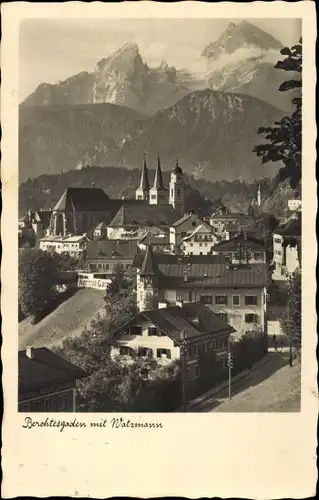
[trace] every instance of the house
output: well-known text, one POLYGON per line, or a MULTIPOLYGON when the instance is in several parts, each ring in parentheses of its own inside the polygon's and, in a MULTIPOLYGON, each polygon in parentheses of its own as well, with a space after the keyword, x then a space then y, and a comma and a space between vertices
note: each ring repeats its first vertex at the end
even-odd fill
POLYGON ((219 241, 217 237, 213 232, 212 227, 208 224, 204 222, 204 223, 198 226, 194 231, 190 232, 186 237, 182 238, 181 248, 183 255, 204 255, 211 254, 213 246, 219 241))
POLYGON ((89 238, 85 235, 73 236, 70 235, 66 236, 48 236, 44 237, 39 240, 39 249, 49 252, 54 252, 60 254, 67 254, 74 258, 78 258, 82 255, 86 248, 89 241, 89 238))
POLYGON ((101 222, 94 228, 93 233, 93 237, 96 238, 105 238, 107 235, 107 225, 105 222, 101 222))
POLYGON ((107 230, 107 237, 110 239, 119 239, 136 237, 138 230, 142 228, 148 231, 153 228, 163 231, 168 233, 171 226, 179 217, 179 215, 171 205, 152 205, 123 205, 118 211, 115 216, 109 224, 107 230))
POLYGON ((163 303, 159 309, 152 309, 143 311, 119 328, 113 335, 114 345, 112 351, 112 357, 119 355, 129 359, 134 356, 155 358, 162 363, 167 363, 181 358, 181 347, 182 343, 181 332, 183 332, 185 341, 184 348, 186 370, 192 378, 197 378, 200 374, 199 358, 202 353, 215 352, 218 365, 223 370, 227 369, 227 354, 229 337, 235 330, 206 306, 200 303, 194 303, 172 306, 163 303))
MULTIPOLYGON (((184 238, 193 234, 196 228, 201 227, 200 234, 207 235, 213 232, 208 224, 191 211, 189 211, 182 217, 177 219, 171 226, 169 230, 169 236, 171 248, 171 253, 182 253, 182 245, 184 238)), ((187 248, 190 248, 190 243, 195 241, 190 241, 186 245, 187 248)))
MULTIPOLYGON (((230 224, 237 226, 239 232, 241 229, 241 225, 245 230, 254 224, 255 220, 253 217, 250 217, 243 213, 217 213, 212 215, 210 219, 210 224, 213 228, 217 236, 222 236, 226 226, 230 224)), ((231 227, 235 230, 234 226, 231 227)), ((223 237, 227 240, 226 236, 223 237)))
POLYGON ((142 251, 146 251, 147 246, 151 243, 154 252, 159 252, 170 253, 170 248, 169 235, 167 231, 156 229, 151 229, 144 234, 138 242, 138 246, 142 251))
POLYGON ((76 381, 87 376, 86 372, 66 360, 45 347, 38 348, 29 347, 18 352, 18 412, 72 412, 76 411, 76 381))
POLYGON ((291 200, 287 200, 287 208, 288 210, 293 212, 295 211, 299 211, 301 210, 302 202, 300 199, 289 199, 291 200))
POLYGON ((273 263, 274 267, 273 278, 275 280, 286 280, 290 278, 296 270, 301 269, 301 213, 296 213, 287 222, 282 224, 274 231, 273 238, 273 263))
POLYGON ((150 245, 146 252, 135 256, 132 266, 137 271, 137 302, 140 310, 144 310, 150 299, 160 302, 165 301, 170 305, 174 305, 178 302, 201 302, 209 307, 236 330, 239 337, 251 329, 264 331, 267 299, 268 267, 265 262, 232 264, 222 255, 183 256, 159 254, 153 253, 150 245))
POLYGON ((228 240, 217 243, 213 248, 213 253, 227 257, 232 263, 247 262, 247 258, 250 264, 257 263, 266 263, 266 249, 262 240, 241 232, 239 235, 228 240))
POLYGON ((31 215, 31 224, 35 234, 37 238, 42 238, 46 233, 49 228, 50 224, 51 216, 51 210, 38 210, 40 211, 32 212, 31 215))
POLYGON ((130 271, 134 257, 139 251, 138 245, 136 240, 97 240, 95 239, 88 243, 86 254, 86 262, 88 269, 92 272, 101 272, 107 275, 113 275, 115 267, 119 266, 126 271, 130 271))
POLYGON ((18 219, 18 234, 20 241, 35 241, 36 235, 32 226, 31 221, 31 213, 29 210, 28 214, 26 214, 18 219))

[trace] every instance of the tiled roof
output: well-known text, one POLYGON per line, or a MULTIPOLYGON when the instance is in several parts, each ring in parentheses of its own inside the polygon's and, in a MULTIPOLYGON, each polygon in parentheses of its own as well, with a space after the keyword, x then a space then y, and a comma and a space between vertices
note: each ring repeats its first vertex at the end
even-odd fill
POLYGON ((39 211, 35 212, 34 217, 36 221, 44 223, 49 223, 52 213, 51 211, 46 211, 42 210, 44 211, 39 211))
MULTIPOLYGON (((258 263, 235 265, 230 265, 228 261, 221 255, 209 255, 185 257, 181 257, 174 255, 154 254, 154 258, 158 269, 158 276, 162 287, 184 287, 188 288, 191 286, 227 287, 243 286, 260 287, 266 286, 268 281, 268 268, 266 263, 258 263), (184 278, 187 274, 187 280, 184 278)), ((140 254, 135 256, 131 267, 140 269, 142 264, 144 255, 140 254)))
POLYGON ((157 226, 171 226, 179 217, 171 205, 137 205, 127 205, 123 204, 109 225, 111 227, 138 227, 142 226, 146 227, 157 226))
POLYGON ((191 213, 187 213, 185 214, 175 222, 171 225, 174 227, 178 227, 179 226, 191 218, 194 215, 191 213))
POLYGON ((145 255, 144 253, 144 258, 141 266, 140 275, 145 277, 150 276, 156 276, 158 272, 158 271, 151 245, 148 245, 146 251, 145 255))
POLYGON ((185 334, 187 340, 191 340, 207 334, 215 335, 232 334, 235 330, 207 307, 200 303, 187 303, 181 307, 175 306, 145 311, 142 312, 115 332, 114 337, 118 338, 123 331, 132 323, 142 320, 147 321, 156 326, 176 342, 180 341, 181 331, 185 334), (194 321, 195 317, 197 321, 194 321))
POLYGON ((147 231, 141 238, 138 243, 142 243, 144 244, 149 243, 152 245, 168 245, 169 243, 169 235, 167 234, 163 234, 163 235, 156 232, 151 231, 147 231))
MULTIPOLYGON (((237 236, 228 240, 223 241, 216 244, 213 248, 214 251, 236 251, 238 244, 241 244, 245 242, 244 233, 237 236)), ((262 241, 251 236, 247 234, 247 243, 252 251, 265 251, 265 247, 262 241)))
POLYGON ((94 240, 89 242, 87 246, 87 259, 99 259, 114 258, 133 259, 136 254, 139 255, 137 252, 139 251, 136 240, 94 240))
POLYGON ((101 189, 97 188, 78 188, 68 187, 63 194, 58 202, 53 209, 54 211, 91 210, 107 210, 109 205, 109 198, 107 194, 101 189))
POLYGON ((19 351, 18 355, 19 375, 19 391, 23 392, 47 386, 64 381, 69 381, 85 377, 87 374, 81 369, 45 347, 40 348, 32 348, 33 359, 31 359, 26 355, 26 351, 24 350, 19 351))
POLYGON ((41 242, 52 242, 75 243, 79 242, 84 239, 88 241, 90 241, 88 237, 85 235, 64 236, 59 236, 51 235, 53 236, 48 236, 44 237, 39 240, 41 242))

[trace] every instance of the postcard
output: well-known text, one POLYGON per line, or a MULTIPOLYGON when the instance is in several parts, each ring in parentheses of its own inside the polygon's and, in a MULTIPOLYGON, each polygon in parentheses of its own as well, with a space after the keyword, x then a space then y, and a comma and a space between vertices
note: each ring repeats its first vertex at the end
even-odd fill
POLYGON ((315 494, 318 399, 316 348, 316 189, 315 56, 316 20, 314 2, 179 2, 140 2, 4 3, 3 12, 1 120, 2 124, 2 295, 3 341, 2 350, 4 403, 3 434, 3 496, 140 497, 305 498, 315 494))

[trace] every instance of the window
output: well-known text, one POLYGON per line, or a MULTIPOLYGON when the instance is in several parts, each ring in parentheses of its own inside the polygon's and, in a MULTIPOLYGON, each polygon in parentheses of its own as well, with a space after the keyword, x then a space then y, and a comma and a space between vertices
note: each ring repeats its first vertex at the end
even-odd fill
POLYGON ((227 296, 223 295, 217 295, 215 298, 215 304, 218 305, 227 305, 227 296))
POLYGON ((251 296, 245 296, 245 305, 248 306, 246 305, 253 306, 251 305, 256 306, 257 304, 257 296, 253 295, 251 296))
POLYGON ((141 357, 147 357, 149 355, 149 351, 151 351, 151 350, 145 347, 139 347, 138 350, 138 356, 141 357))
POLYGON ((227 322, 228 320, 228 315, 225 313, 219 313, 218 315, 223 321, 227 322))
POLYGON ((137 325, 132 325, 130 329, 131 336, 132 335, 142 335, 142 330, 141 326, 137 325))
POLYGON ((180 190, 178 187, 177 191, 177 195, 179 198, 180 194, 180 190))
POLYGON ((128 346, 120 346, 119 353, 120 351, 120 355, 128 355, 128 357, 131 353, 131 348, 128 346))
POLYGON ((158 336, 158 331, 157 327, 153 326, 152 326, 148 328, 148 335, 151 336, 158 336))
POLYGON ((256 260, 260 260, 261 258, 261 253, 259 252, 255 252, 254 255, 254 259, 256 260))
POLYGON ((240 296, 238 295, 234 295, 233 298, 233 306, 239 306, 240 304, 240 296))
POLYGON ((156 200, 156 195, 152 194, 151 197, 152 200, 156 200))
POLYGON ((258 318, 256 314, 246 314, 245 317, 245 322, 248 323, 257 323, 257 320, 258 318))
POLYGON ((281 243, 281 239, 279 238, 275 238, 274 241, 276 243, 281 243))
POLYGON ((200 302, 204 304, 212 304, 213 302, 213 296, 209 295, 201 295, 200 298, 200 302))
POLYGON ((193 348, 193 355, 196 356, 199 354, 198 345, 194 345, 193 348))
POLYGON ((200 374, 200 370, 199 366, 195 366, 194 369, 194 374, 195 378, 198 378, 200 374))
POLYGON ((202 243, 199 243, 199 246, 202 247, 202 243))
POLYGON ((171 357, 171 351, 169 349, 165 349, 161 348, 159 349, 157 349, 157 358, 167 357, 169 360, 171 357))
POLYGON ((193 247, 193 243, 190 243, 190 247, 193 247))

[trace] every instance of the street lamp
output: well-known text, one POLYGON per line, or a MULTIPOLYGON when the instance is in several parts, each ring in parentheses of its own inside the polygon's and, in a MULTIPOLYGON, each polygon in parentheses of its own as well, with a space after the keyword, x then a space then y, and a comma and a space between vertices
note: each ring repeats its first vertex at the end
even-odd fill
POLYGON ((187 408, 186 397, 185 376, 185 356, 186 336, 184 332, 182 331, 180 335, 180 343, 181 363, 181 372, 182 392, 182 406, 183 412, 186 412, 187 408))

